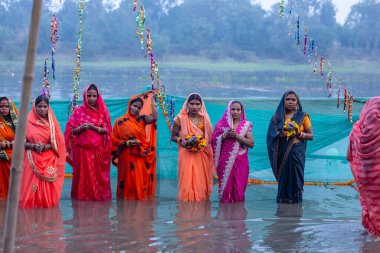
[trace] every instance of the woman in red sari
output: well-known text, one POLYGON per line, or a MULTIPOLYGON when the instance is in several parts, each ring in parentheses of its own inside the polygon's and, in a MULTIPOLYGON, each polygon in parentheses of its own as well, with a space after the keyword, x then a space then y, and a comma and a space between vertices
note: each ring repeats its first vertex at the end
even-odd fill
POLYGON ((380 236, 380 154, 380 97, 375 97, 367 101, 361 112, 360 118, 354 125, 349 137, 349 144, 347 154, 347 158, 350 164, 351 170, 356 182, 362 208, 362 224, 369 232, 377 236, 380 236))
POLYGON ((0 100, 0 199, 7 199, 10 175, 10 168, 12 156, 12 152, 15 135, 15 128, 17 123, 18 115, 18 111, 16 107, 13 102, 9 99, 5 97, 1 97, 0 100))
POLYGON ((19 207, 49 207, 58 205, 62 191, 63 181, 64 181, 65 157, 66 151, 64 141, 59 124, 52 111, 47 97, 41 95, 35 99, 27 121, 25 150, 21 183, 19 203, 19 207))
POLYGON ((142 200, 154 198, 155 194, 156 180, 156 122, 158 115, 154 92, 145 92, 145 93, 131 97, 126 114, 115 121, 112 133, 112 145, 113 161, 118 169, 118 174, 117 197, 123 199, 129 199, 142 200))
POLYGON ((76 108, 67 123, 65 131, 65 141, 67 152, 67 161, 73 168, 73 176, 71 192, 71 198, 79 200, 110 200, 112 196, 110 184, 111 137, 111 128, 110 115, 107 108, 97 87, 93 83, 85 89, 83 96, 83 105, 76 108))

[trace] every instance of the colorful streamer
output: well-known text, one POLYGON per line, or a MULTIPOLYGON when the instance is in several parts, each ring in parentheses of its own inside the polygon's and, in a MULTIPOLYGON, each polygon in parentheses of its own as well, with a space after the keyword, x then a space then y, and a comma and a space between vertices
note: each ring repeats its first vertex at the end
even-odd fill
POLYGON ((77 105, 77 104, 79 97, 79 90, 80 78, 81 66, 80 62, 82 45, 82 28, 83 12, 83 8, 84 0, 80 0, 79 3, 79 24, 78 41, 76 49, 76 58, 74 70, 74 83, 73 87, 74 93, 69 110, 69 113, 74 111, 74 110, 77 105))
POLYGON ((137 0, 134 0, 133 9, 134 13, 136 11, 137 7, 137 0))
POLYGON ((146 29, 147 33, 147 51, 148 55, 151 55, 152 54, 151 50, 152 52, 152 42, 150 30, 149 28, 146 29))
POLYGON ((284 2, 286 1, 282 0, 280 2, 280 9, 279 16, 283 18, 284 18, 284 7, 285 3, 284 2))
POLYGON ((324 57, 325 56, 321 55, 320 64, 320 74, 322 79, 323 79, 324 73, 324 57))
POLYGON ((333 96, 332 95, 332 66, 329 61, 328 63, 328 67, 327 74, 326 85, 329 92, 328 98, 329 97, 333 96))
POLYGON ((137 33, 138 38, 139 36, 141 47, 141 49, 144 49, 144 43, 143 39, 144 33, 144 25, 146 17, 145 16, 145 12, 143 6, 144 5, 140 5, 140 12, 139 10, 137 17, 136 15, 137 33))
POLYGON ((304 45, 303 52, 305 56, 306 54, 307 48, 308 36, 307 29, 305 26, 305 34, 304 41, 304 45))
POLYGON ((345 86, 344 93, 344 113, 345 113, 348 106, 349 98, 349 92, 345 86))
POLYGON ((55 15, 53 15, 50 24, 51 39, 52 47, 51 55, 52 59, 52 63, 51 68, 52 66, 52 72, 53 78, 55 81, 55 64, 54 55, 56 51, 58 38, 59 38, 58 33, 58 20, 55 15))
POLYGON ((351 124, 353 122, 352 118, 353 104, 354 97, 352 96, 351 95, 349 99, 348 110, 348 120, 351 124))
POLYGON ((342 82, 340 79, 338 82, 338 86, 337 101, 337 110, 340 106, 340 102, 341 90, 341 86, 342 82))
POLYGON ((293 6, 291 5, 289 12, 289 19, 288 26, 289 30, 288 35, 291 36, 293 32, 293 19, 292 10, 293 6))
POLYGON ((300 19, 298 15, 297 20, 297 30, 296 34, 297 46, 301 45, 300 44, 300 19))
POLYGON ((42 95, 46 96, 50 101, 50 88, 49 75, 49 71, 47 67, 47 64, 48 58, 45 59, 44 68, 44 75, 42 81, 42 87, 43 85, 42 91, 42 95))

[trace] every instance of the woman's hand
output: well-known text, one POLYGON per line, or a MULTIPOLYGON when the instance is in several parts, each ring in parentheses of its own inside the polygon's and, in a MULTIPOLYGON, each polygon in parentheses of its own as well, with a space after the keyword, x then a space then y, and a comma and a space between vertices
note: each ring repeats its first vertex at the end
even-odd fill
POLYGON ((238 135, 234 129, 229 129, 226 133, 226 138, 238 139, 238 135))
POLYGON ((135 146, 139 146, 140 145, 140 141, 135 139, 133 140, 129 140, 128 142, 128 146, 133 146, 131 147, 135 146))

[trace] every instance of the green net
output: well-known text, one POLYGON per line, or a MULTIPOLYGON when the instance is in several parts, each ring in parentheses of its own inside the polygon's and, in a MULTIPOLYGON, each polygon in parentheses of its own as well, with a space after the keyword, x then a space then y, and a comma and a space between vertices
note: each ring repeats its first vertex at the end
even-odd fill
MULTIPOLYGON (((347 119, 347 112, 343 113, 343 108, 337 108, 335 99, 301 99, 303 110, 310 115, 314 136, 314 140, 308 142, 307 151, 307 157, 305 171, 305 181, 326 182, 345 182, 351 180, 352 177, 348 163, 345 159, 347 147, 347 138, 352 128, 352 124, 347 119)), ((269 163, 266 146, 266 134, 269 122, 278 105, 280 99, 253 98, 240 100, 244 105, 247 117, 253 124, 253 132, 255 144, 254 148, 249 151, 250 173, 250 178, 271 181, 275 181, 269 163)), ((158 144, 157 169, 157 178, 173 179, 177 178, 177 145, 169 141, 170 133, 162 113, 160 113, 158 123, 158 135, 157 140, 158 144)), ((209 99, 205 98, 205 103, 207 110, 213 124, 214 125, 223 114, 229 101, 228 99, 209 99)), ((69 100, 61 100, 59 101, 52 101, 51 105, 63 132, 68 118, 69 100)), ((110 112, 112 124, 114 120, 124 114, 126 110, 128 99, 104 99, 110 112)), ((361 102, 355 102, 353 109, 353 121, 357 120, 360 112, 364 104, 361 102)), ((175 113, 177 114, 182 107, 185 98, 168 96, 174 99, 175 113)), ((111 167, 111 175, 116 176, 117 172, 115 167, 111 167)), ((66 173, 71 173, 71 167, 67 164, 66 173)))

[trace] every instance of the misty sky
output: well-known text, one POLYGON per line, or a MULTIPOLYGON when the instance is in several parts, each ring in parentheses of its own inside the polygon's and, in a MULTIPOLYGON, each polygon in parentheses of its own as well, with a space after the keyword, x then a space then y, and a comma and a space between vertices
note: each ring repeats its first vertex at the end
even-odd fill
MULTIPOLYGON (((344 24, 345 20, 348 15, 350 11, 351 6, 361 1, 359 0, 332 0, 333 4, 335 5, 337 9, 337 13, 336 18, 338 23, 343 24, 344 24)), ((261 4, 264 9, 269 10, 272 5, 281 1, 279 0, 254 0, 254 2, 259 3, 261 4)))

